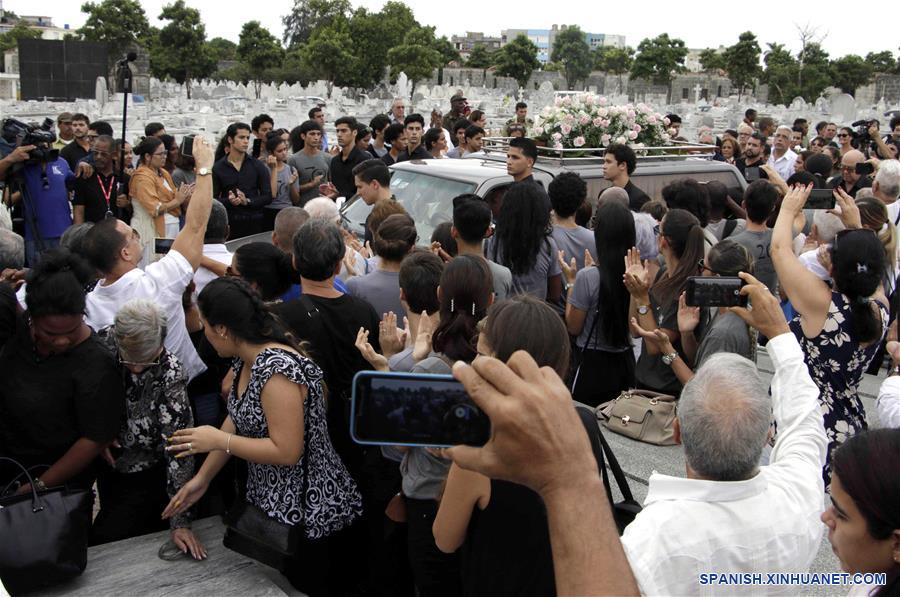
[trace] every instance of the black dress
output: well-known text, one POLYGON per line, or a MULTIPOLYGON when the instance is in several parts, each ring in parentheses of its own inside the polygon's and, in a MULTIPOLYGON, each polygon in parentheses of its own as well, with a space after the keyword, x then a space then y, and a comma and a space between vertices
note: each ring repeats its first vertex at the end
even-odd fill
POLYGON ((505 595, 551 597, 556 594, 550 540, 545 506, 538 494, 523 486, 505 481, 491 480, 491 498, 484 511, 475 506, 463 547, 461 564, 464 593, 465 597, 484 596, 496 597, 505 595))

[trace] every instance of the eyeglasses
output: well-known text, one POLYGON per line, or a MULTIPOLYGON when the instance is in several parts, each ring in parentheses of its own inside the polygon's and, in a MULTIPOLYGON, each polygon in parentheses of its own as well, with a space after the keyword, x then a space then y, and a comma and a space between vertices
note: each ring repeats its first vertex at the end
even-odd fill
POLYGON ((856 167, 855 165, 843 165, 843 163, 840 167, 841 171, 846 172, 854 172, 856 167))
POLYGON ((161 152, 154 152, 152 155, 152 156, 157 157, 162 157, 167 155, 167 152, 165 151, 161 152))
POLYGON ((240 277, 240 274, 233 269, 232 266, 228 265, 225 272, 226 277, 240 277))
POLYGON ((719 275, 716 271, 709 267, 705 264, 705 259, 700 259, 697 263, 698 267, 701 272, 705 271, 709 271, 711 273, 715 275, 719 275))
POLYGON ((850 135, 845 133, 841 133, 837 135, 840 138, 845 138, 850 136, 850 135))
POLYGON ((656 236, 659 236, 661 233, 661 229, 660 224, 656 224, 653 228, 653 231, 656 236))
POLYGON ((118 358, 119 363, 123 365, 130 366, 148 368, 158 366, 160 363, 160 355, 154 361, 150 362, 138 362, 130 361, 123 359, 120 352, 118 358))

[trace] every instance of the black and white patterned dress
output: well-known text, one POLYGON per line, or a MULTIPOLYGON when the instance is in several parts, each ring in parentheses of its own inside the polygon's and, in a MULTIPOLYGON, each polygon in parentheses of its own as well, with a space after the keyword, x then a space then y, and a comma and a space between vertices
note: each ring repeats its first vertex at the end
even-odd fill
POLYGON ((300 460, 293 466, 270 465, 248 462, 247 501, 259 507, 275 520, 292 525, 303 523, 307 538, 320 539, 348 526, 362 514, 362 500, 355 483, 333 447, 328 433, 322 371, 312 360, 280 348, 267 348, 260 352, 252 366, 248 386, 242 397, 237 397, 237 385, 244 362, 236 359, 233 365, 236 380, 228 399, 228 411, 239 435, 252 438, 265 438, 269 436, 267 421, 261 402, 262 389, 272 376, 279 374, 307 388, 307 397, 304 406, 304 450, 300 460), (304 484, 304 468, 309 480, 304 484))

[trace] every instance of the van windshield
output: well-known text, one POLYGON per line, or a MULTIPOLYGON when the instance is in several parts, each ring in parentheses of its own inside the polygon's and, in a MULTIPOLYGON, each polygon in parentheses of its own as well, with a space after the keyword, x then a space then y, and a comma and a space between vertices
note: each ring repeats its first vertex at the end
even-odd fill
MULTIPOLYGON (((473 193, 476 187, 474 183, 450 180, 427 174, 402 170, 393 170, 391 182, 391 191, 415 221, 421 244, 428 245, 435 226, 452 220, 452 199, 460 194, 473 193)), ((366 220, 372 208, 357 197, 343 209, 343 217, 350 231, 362 238, 366 220)))

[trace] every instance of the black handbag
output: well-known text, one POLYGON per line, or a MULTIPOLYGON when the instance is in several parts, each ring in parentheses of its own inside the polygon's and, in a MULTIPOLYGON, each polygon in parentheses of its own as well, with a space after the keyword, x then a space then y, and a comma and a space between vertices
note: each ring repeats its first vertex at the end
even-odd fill
POLYGON ((31 488, 31 493, 0 497, 0 577, 7 590, 13 594, 23 593, 57 584, 78 576, 84 571, 87 563, 87 553, 93 495, 90 491, 55 487, 39 491, 35 488, 33 476, 18 462, 8 457, 0 457, 0 461, 12 463, 22 470, 31 488))
POLYGON ((635 500, 631 491, 626 477, 610 447, 600 430, 596 417, 593 410, 580 406, 575 408, 588 434, 591 445, 612 511, 613 516, 620 535, 624 532, 625 527, 633 521, 643 507, 635 500), (623 499, 619 502, 614 502, 605 462, 609 464, 609 469, 612 473, 623 499))
MULTIPOLYGON (((226 527, 223 543, 225 547, 284 573, 296 567, 296 559, 301 559, 301 552, 309 547, 310 542, 305 535, 305 528, 302 522, 295 525, 289 525, 273 518, 257 506, 244 500, 239 501, 226 513, 224 520, 226 527)), ((309 451, 304 449, 301 468, 301 494, 305 512, 308 483, 308 465, 309 451)), ((309 416, 305 401, 304 406, 304 444, 308 446, 309 416)), ((236 375, 234 383, 237 384, 238 380, 236 375)))

